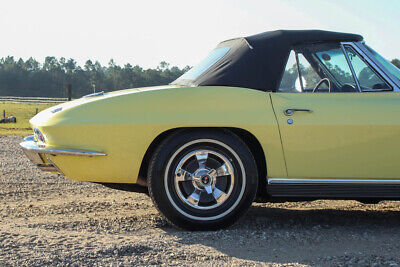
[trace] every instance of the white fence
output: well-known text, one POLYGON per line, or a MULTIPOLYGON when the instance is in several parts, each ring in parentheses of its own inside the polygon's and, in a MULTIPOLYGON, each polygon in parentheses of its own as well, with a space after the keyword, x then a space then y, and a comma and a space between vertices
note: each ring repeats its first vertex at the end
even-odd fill
POLYGON ((51 104, 62 103, 68 101, 68 99, 66 98, 57 98, 37 97, 24 97, 4 96, 0 96, 0 102, 22 103, 26 103, 45 104, 51 104))

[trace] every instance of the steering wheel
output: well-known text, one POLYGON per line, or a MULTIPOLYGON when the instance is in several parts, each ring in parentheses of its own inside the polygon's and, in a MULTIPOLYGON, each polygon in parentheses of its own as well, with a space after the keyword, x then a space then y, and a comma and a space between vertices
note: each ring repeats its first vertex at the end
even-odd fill
POLYGON ((316 92, 323 83, 326 82, 328 83, 329 91, 330 94, 331 90, 331 83, 329 79, 328 78, 324 78, 320 80, 314 88, 312 92, 314 92, 312 93, 316 92))
POLYGON ((347 83, 343 84, 343 85, 340 90, 342 91, 340 92, 356 92, 358 91, 354 85, 349 83, 347 83))

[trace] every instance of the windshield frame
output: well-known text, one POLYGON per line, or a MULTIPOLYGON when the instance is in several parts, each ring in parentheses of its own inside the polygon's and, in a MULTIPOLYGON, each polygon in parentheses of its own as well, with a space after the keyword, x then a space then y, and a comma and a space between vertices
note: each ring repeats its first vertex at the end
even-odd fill
MULTIPOLYGON (((353 47, 360 56, 363 56, 364 60, 373 68, 378 72, 381 77, 385 79, 388 84, 393 87, 393 91, 396 92, 400 92, 400 81, 389 71, 381 64, 365 46, 365 41, 361 41, 357 42, 342 42, 343 45, 347 45, 353 47)), ((376 91, 378 90, 373 90, 376 91)))

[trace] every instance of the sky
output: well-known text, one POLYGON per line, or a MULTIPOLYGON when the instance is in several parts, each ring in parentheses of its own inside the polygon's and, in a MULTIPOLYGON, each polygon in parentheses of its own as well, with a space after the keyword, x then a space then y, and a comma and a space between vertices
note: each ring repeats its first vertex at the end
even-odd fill
POLYGON ((400 4, 399 0, 262 0, 133 0, 95 0, 66 0, 2 1, 0 12, 0 58, 10 55, 19 58, 27 59, 31 56, 42 62, 46 56, 73 58, 82 66, 87 59, 96 60, 105 65, 112 57, 117 64, 123 65, 128 63, 146 68, 154 68, 162 61, 181 67, 188 65, 194 65, 204 57, 220 42, 227 39, 251 35, 270 30, 285 29, 319 29, 357 33, 363 35, 367 43, 388 59, 400 58, 400 18, 399 14, 400 4))

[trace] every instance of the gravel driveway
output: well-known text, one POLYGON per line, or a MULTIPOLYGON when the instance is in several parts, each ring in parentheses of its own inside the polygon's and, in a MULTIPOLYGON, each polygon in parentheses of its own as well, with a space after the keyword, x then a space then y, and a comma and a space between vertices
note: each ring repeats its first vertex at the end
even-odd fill
POLYGON ((384 201, 377 205, 366 205, 353 201, 321 201, 275 204, 254 204, 243 220, 229 229, 215 232, 187 232, 170 227, 157 212, 146 195, 108 189, 100 185, 71 181, 63 177, 42 172, 30 164, 18 147, 21 137, 0 137, 0 265, 64 265, 68 264, 85 265, 93 264, 102 265, 157 265, 161 264, 176 265, 240 265, 266 264, 271 265, 334 265, 397 266, 400 262, 400 202, 384 201))

